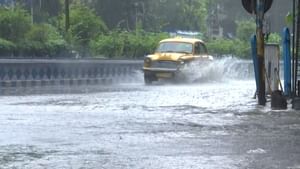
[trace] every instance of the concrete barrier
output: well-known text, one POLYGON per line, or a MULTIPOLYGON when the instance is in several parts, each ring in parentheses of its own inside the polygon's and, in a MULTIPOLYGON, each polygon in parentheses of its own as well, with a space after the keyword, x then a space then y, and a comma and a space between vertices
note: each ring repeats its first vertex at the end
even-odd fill
POLYGON ((136 73, 142 70, 143 61, 139 60, 61 60, 27 59, 0 59, 0 87, 24 87, 37 86, 60 85, 71 85, 107 84, 111 84, 115 82, 126 83, 133 81, 136 73))

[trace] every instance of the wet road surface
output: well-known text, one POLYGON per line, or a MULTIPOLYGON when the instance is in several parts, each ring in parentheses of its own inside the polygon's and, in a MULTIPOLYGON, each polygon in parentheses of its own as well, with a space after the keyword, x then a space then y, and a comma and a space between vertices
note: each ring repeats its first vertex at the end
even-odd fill
POLYGON ((226 80, 184 85, 162 84, 155 84, 151 86, 145 86, 141 83, 124 84, 102 87, 97 86, 87 87, 79 92, 66 92, 51 94, 45 94, 0 96, 0 169, 46 169, 50 168, 65 169, 154 169, 164 168, 171 169, 300 169, 300 112, 291 110, 283 111, 273 111, 256 105, 256 100, 252 99, 255 89, 255 82, 251 80, 226 80))

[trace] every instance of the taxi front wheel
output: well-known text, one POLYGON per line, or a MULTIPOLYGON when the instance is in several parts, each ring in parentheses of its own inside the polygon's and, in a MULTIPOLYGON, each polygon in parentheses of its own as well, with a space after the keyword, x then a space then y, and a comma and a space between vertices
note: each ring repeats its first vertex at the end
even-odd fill
POLYGON ((153 80, 153 77, 149 75, 146 75, 145 73, 144 77, 144 81, 146 85, 152 84, 153 80))

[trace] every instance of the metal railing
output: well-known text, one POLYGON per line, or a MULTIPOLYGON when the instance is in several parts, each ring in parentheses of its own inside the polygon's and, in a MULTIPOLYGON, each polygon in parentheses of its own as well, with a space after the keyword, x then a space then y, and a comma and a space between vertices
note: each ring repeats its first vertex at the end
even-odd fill
POLYGON ((125 80, 129 81, 137 71, 141 70, 143 62, 138 60, 69 60, 46 60, 32 59, 28 60, 6 59, 0 59, 0 86, 27 86, 40 84, 41 85, 46 84, 44 85, 67 84, 94 83, 120 81, 125 80))

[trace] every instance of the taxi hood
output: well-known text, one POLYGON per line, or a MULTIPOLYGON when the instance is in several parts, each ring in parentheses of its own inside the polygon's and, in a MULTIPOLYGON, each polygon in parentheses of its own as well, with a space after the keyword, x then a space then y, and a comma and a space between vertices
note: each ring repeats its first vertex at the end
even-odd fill
POLYGON ((184 60, 193 58, 194 57, 190 54, 180 53, 156 53, 152 55, 148 55, 149 58, 154 61, 158 60, 171 61, 177 61, 181 59, 184 60))

